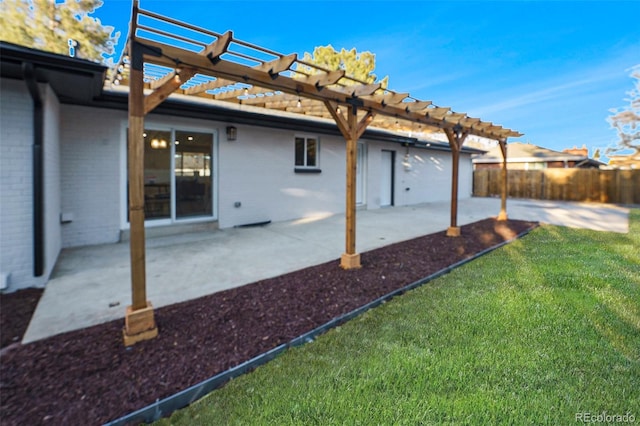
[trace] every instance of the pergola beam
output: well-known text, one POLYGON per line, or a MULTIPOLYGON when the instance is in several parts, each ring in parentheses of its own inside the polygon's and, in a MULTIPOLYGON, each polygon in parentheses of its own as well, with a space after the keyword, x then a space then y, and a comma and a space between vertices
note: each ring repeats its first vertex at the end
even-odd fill
POLYGON ((448 107, 435 107, 433 108, 427 108, 426 111, 426 116, 432 118, 436 120, 441 120, 452 110, 448 107))
POLYGON ((411 113, 420 112, 432 105, 432 101, 417 101, 413 102, 408 102, 402 105, 404 106, 407 113, 411 113))
POLYGON ((269 62, 264 63, 256 67, 257 70, 267 72, 272 78, 276 78, 279 73, 284 71, 290 68, 293 63, 297 60, 297 54, 290 54, 273 60, 269 62))
POLYGON ((167 80, 153 92, 145 97, 144 102, 144 116, 150 112, 167 98, 170 94, 174 92, 183 84, 193 77, 197 71, 191 68, 186 68, 178 72, 176 71, 171 78, 167 80))
POLYGON ((374 95, 362 96, 366 99, 370 100, 374 102, 378 102, 384 106, 389 105, 393 105, 402 103, 402 101, 410 95, 407 93, 399 93, 392 92, 379 95, 374 95))
POLYGON ((344 94, 351 98, 356 97, 370 96, 382 86, 379 82, 375 84, 363 85, 353 85, 335 88, 332 90, 338 93, 344 94))
POLYGON ((226 52, 232 39, 233 35, 232 31, 228 31, 220 37, 215 41, 209 44, 200 54, 208 58, 210 62, 215 64, 220 60, 220 56, 226 52))
POLYGON ((345 70, 338 70, 326 73, 310 75, 302 81, 308 84, 316 86, 319 89, 329 85, 336 84, 339 80, 345 76, 345 70))
POLYGON ((209 81, 192 86, 183 90, 184 95, 193 95, 223 87, 230 86, 236 84, 235 81, 219 78, 215 79, 217 80, 209 81))

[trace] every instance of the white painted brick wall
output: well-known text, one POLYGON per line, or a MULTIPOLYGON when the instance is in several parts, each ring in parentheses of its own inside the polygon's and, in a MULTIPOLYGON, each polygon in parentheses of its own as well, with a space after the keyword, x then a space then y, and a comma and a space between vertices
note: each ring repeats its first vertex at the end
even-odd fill
POLYGON ((72 222, 62 225, 62 246, 67 247, 117 242, 120 236, 120 194, 124 189, 120 187, 120 162, 121 124, 126 118, 126 112, 77 106, 63 105, 61 109, 61 173, 61 191, 62 195, 61 208, 63 213, 72 213, 74 218, 72 222))
POLYGON ((44 258, 45 266, 44 271, 45 277, 49 276, 53 270, 62 246, 60 218, 61 206, 60 175, 60 105, 56 95, 48 85, 41 85, 40 89, 42 94, 45 108, 45 116, 43 149, 44 165, 44 190, 45 194, 44 205, 44 227, 45 233, 44 237, 45 249, 44 258))
POLYGON ((24 82, 18 80, 0 79, 0 273, 9 274, 9 291, 27 287, 44 285, 44 279, 33 277, 33 222, 32 199, 32 155, 33 133, 33 103, 24 82))
POLYGON ((424 149, 410 149, 408 157, 410 169, 406 170, 403 163, 405 161, 406 147, 397 153, 397 172, 398 180, 397 192, 400 205, 407 205, 425 202, 431 202, 449 200, 451 196, 451 153, 424 149))
POLYGON ((343 211, 345 194, 344 183, 345 170, 344 155, 345 150, 344 141, 336 137, 283 130, 266 129, 250 126, 238 126, 238 140, 229 143, 223 134, 220 144, 220 227, 226 227, 269 220, 280 221, 310 216, 331 214, 343 211), (296 135, 316 137, 320 140, 319 165, 322 173, 314 174, 294 173, 294 139, 296 135), (233 207, 235 202, 243 203, 240 208, 233 207))
MULTIPOLYGON (((367 209, 374 209, 380 207, 381 178, 380 174, 381 160, 381 150, 395 151, 394 202, 396 206, 410 205, 428 202, 446 201, 451 199, 451 153, 421 148, 408 148, 397 145, 379 142, 369 142, 367 146, 367 209), (404 165, 405 157, 408 153, 410 167, 407 171, 404 165)), ((460 158, 459 179, 459 199, 470 198, 472 191, 472 168, 470 156, 463 153, 460 158)))
POLYGON ((459 173, 459 199, 466 199, 472 197, 473 189, 473 167, 471 158, 471 154, 460 154, 459 173))

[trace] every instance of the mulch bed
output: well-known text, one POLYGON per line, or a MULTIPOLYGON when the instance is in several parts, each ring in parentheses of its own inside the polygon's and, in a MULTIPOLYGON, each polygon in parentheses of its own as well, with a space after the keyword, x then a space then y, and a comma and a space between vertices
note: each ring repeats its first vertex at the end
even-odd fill
POLYGON ((28 288, 30 289, 21 290, 14 293, 4 295, 0 293, 0 348, 4 348, 10 345, 19 343, 27 329, 32 315, 45 289, 28 288))
MULTIPOLYGON (((536 226, 533 222, 516 221, 498 222, 488 219, 462 227, 462 237, 449 238, 442 232, 362 253, 362 269, 344 271, 334 261, 164 308, 156 309, 156 319, 160 333, 156 339, 125 348, 122 342, 122 320, 67 333, 25 345, 15 344, 3 350, 0 356, 0 407, 2 425, 47 424, 101 424, 120 417, 180 391, 241 363, 397 289, 423 278, 536 226)), ((11 296, 2 297, 2 310, 11 310, 11 296)))

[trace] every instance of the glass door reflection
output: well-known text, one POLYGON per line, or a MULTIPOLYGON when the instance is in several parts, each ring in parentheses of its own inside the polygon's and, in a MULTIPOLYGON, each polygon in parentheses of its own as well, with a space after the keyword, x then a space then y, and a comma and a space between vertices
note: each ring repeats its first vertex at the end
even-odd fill
POLYGON ((198 216, 212 216, 212 169, 213 135, 209 133, 201 133, 185 131, 175 131, 175 159, 176 218, 184 218, 198 216))
POLYGON ((147 130, 144 132, 144 185, 145 207, 145 218, 150 220, 157 219, 166 219, 171 217, 171 133, 167 131, 147 130))

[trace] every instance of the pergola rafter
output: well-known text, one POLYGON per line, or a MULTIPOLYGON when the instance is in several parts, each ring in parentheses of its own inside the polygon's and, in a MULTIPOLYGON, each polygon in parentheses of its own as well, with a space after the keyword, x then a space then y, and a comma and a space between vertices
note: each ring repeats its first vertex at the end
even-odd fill
POLYGON ((173 93, 282 111, 323 118, 331 118, 346 141, 346 247, 340 264, 344 269, 360 268, 360 255, 356 252, 355 215, 357 142, 369 126, 384 128, 411 128, 415 125, 444 132, 448 138, 454 160, 452 194, 452 228, 456 228, 457 200, 457 170, 460 151, 466 137, 472 135, 498 140, 506 153, 506 139, 521 133, 435 105, 431 101, 415 99, 407 93, 391 91, 380 84, 361 81, 345 75, 345 70, 332 70, 298 59, 296 54, 282 54, 235 38, 231 30, 221 34, 148 11, 139 10, 138 1, 134 0, 130 33, 126 51, 110 83, 129 85, 129 200, 131 236, 132 303, 128 309, 125 324, 125 345, 157 335, 151 304, 146 299, 144 231, 143 133, 145 116, 173 93), (129 67, 128 75, 123 71, 129 67))

